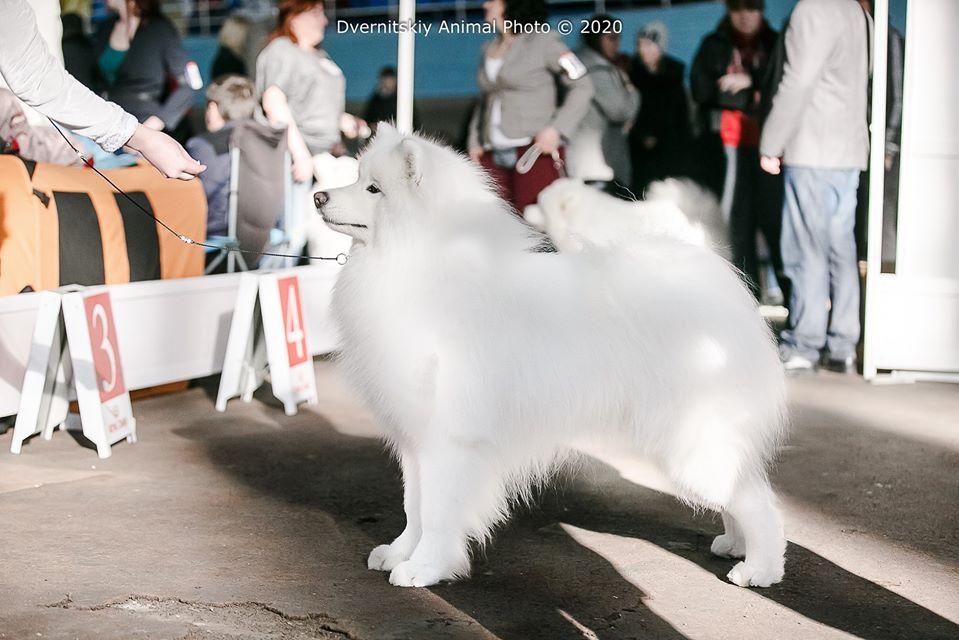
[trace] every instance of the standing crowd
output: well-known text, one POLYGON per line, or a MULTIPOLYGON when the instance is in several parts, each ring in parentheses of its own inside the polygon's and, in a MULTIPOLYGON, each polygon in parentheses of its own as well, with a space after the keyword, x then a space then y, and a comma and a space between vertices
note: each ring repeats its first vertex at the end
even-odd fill
MULTIPOLYGON (((759 299, 783 299, 790 312, 782 339, 782 358, 789 371, 811 371, 821 364, 843 371, 855 371, 859 329, 859 278, 856 237, 857 203, 861 203, 860 174, 868 165, 867 115, 872 25, 868 0, 799 0, 781 34, 764 19, 764 0, 726 0, 726 13, 714 30, 703 38, 687 75, 684 64, 669 54, 669 32, 664 24, 654 21, 637 31, 635 55, 621 54, 621 23, 609 15, 594 15, 578 49, 571 51, 556 33, 522 27, 548 21, 546 0, 485 0, 484 17, 498 32, 482 49, 476 80, 481 94, 469 120, 466 149, 470 157, 487 170, 503 197, 521 213, 549 183, 566 174, 615 196, 632 199, 658 178, 686 176, 711 189, 722 202, 732 260, 759 299)), ((243 53, 252 22, 240 16, 230 17, 220 31, 220 45, 206 92, 205 132, 193 136, 184 118, 203 83, 173 24, 160 13, 158 0, 106 0, 113 17, 98 24, 92 38, 86 38, 76 16, 63 15, 64 47, 71 75, 139 121, 139 130, 163 131, 179 141, 208 168, 201 176, 209 203, 208 235, 226 235, 231 145, 238 128, 263 126, 282 131, 281 145, 288 156, 290 195, 271 241, 281 242, 285 252, 333 255, 348 248, 349 239, 326 228, 313 211, 311 193, 353 182, 357 165, 349 150, 371 134, 367 120, 345 113, 346 79, 322 45, 328 21, 323 0, 279 0, 277 20, 251 70, 243 53)), ((366 112, 370 120, 395 116, 396 75, 387 67, 366 112)), ((897 168, 898 113, 893 105, 887 138, 887 169, 897 168)), ((0 113, 0 136, 15 130, 15 114, 0 113)), ((13 111, 16 103, 0 96, 0 110, 13 111)), ((891 31, 892 52, 903 50, 891 31)), ((106 153, 105 166, 121 157, 106 153)), ((123 120, 125 138, 134 122, 123 120)))
MULTIPOLYGON (((732 261, 759 299, 782 299, 790 313, 781 341, 781 356, 790 373, 812 372, 819 366, 842 372, 856 372, 860 300, 856 237, 857 202, 861 201, 860 174, 868 167, 868 108, 873 27, 870 0, 799 0, 781 34, 764 19, 764 0, 726 0, 727 13, 702 41, 691 65, 687 94, 683 64, 667 54, 668 32, 663 23, 649 23, 638 32, 634 57, 620 54, 620 34, 615 28, 584 35, 579 50, 571 51, 552 33, 512 34, 501 25, 545 21, 546 3, 534 0, 487 0, 486 20, 497 25, 500 36, 485 46, 477 78, 482 94, 469 127, 469 154, 492 174, 503 196, 521 213, 544 187, 565 173, 612 195, 631 198, 643 193, 651 181, 670 176, 687 176, 710 188, 719 198, 728 229, 732 261)), ((891 117, 888 151, 894 156, 899 120, 891 117)), ((597 15, 589 19, 593 25, 616 25, 613 16, 597 15)))

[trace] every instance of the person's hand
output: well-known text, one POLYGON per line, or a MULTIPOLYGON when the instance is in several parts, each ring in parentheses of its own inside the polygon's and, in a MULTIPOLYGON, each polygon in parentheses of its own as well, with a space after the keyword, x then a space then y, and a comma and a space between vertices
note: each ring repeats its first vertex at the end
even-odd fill
POLYGON ((484 153, 484 148, 481 146, 471 146, 468 151, 468 154, 471 160, 479 164, 484 153))
POLYGON ((727 93, 737 93, 752 86, 752 78, 747 73, 730 73, 719 78, 718 85, 720 90, 727 93))
POLYGON ((340 118, 339 126, 343 135, 350 139, 354 139, 361 136, 365 137, 369 137, 369 125, 362 119, 344 112, 340 118))
POLYGON ((658 141, 656 137, 652 136, 646 136, 642 138, 642 144, 645 149, 650 150, 656 147, 658 141))
POLYGON ((765 155, 761 157, 760 162, 761 168, 766 172, 772 175, 779 175, 781 171, 781 159, 777 157, 765 156, 765 155))
POLYGON ((544 154, 551 155, 558 150, 562 141, 560 132, 554 127, 548 126, 539 132, 534 139, 534 143, 540 150, 544 154))
POLYGON ((143 125, 138 125, 133 135, 126 145, 138 152, 168 178, 175 178, 183 180, 189 180, 206 170, 205 166, 190 156, 181 145, 167 135, 143 125))
POLYGON ((309 154, 295 153, 293 156, 293 177, 296 182, 307 182, 312 180, 314 176, 314 166, 312 158, 309 154))
POLYGON ((152 129, 156 131, 162 131, 165 127, 164 123, 159 117, 155 115, 150 115, 143 123, 143 125, 152 129))

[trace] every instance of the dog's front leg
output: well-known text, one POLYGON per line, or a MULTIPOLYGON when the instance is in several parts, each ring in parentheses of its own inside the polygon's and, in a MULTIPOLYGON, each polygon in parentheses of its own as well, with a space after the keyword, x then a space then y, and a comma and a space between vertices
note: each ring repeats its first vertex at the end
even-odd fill
POLYGON ((439 439, 419 450, 417 455, 420 484, 422 535, 410 558, 394 567, 389 581, 396 586, 428 586, 442 581, 467 576, 470 568, 469 539, 484 537, 495 518, 505 507, 503 488, 493 447, 476 441, 466 442, 439 435, 439 439))
POLYGON ((407 522, 404 530, 391 544, 381 545, 373 549, 368 559, 368 568, 372 570, 390 571, 398 564, 409 559, 421 537, 420 494, 420 483, 417 459, 410 448, 400 448, 400 460, 404 485, 404 508, 407 522))

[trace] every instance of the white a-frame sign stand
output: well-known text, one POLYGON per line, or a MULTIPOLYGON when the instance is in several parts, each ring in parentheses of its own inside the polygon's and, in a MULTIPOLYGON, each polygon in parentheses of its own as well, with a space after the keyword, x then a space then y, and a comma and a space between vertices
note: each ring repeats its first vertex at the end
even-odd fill
POLYGON ((263 383, 268 368, 274 396, 281 402, 287 415, 294 415, 300 402, 317 403, 316 379, 308 344, 298 277, 293 273, 242 273, 230 331, 216 404, 217 411, 225 411, 228 399, 239 396, 246 402, 251 402, 254 391, 263 383))
POLYGON ((125 438, 130 442, 136 442, 136 422, 133 417, 129 394, 125 386, 110 296, 107 289, 79 290, 76 286, 42 293, 11 446, 11 453, 20 454, 24 440, 39 432, 49 441, 55 427, 66 428, 71 388, 75 386, 83 435, 95 444, 100 459, 111 456, 111 445, 125 438))

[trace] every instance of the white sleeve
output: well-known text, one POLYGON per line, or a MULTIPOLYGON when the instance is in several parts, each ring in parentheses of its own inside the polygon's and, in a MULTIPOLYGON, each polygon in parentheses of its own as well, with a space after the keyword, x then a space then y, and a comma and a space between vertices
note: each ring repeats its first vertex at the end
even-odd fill
POLYGON ((70 75, 50 52, 39 34, 34 13, 25 0, 0 0, 0 74, 13 93, 30 106, 76 133, 91 138, 107 151, 114 151, 128 141, 137 126, 137 120, 118 106, 99 97, 70 75))

